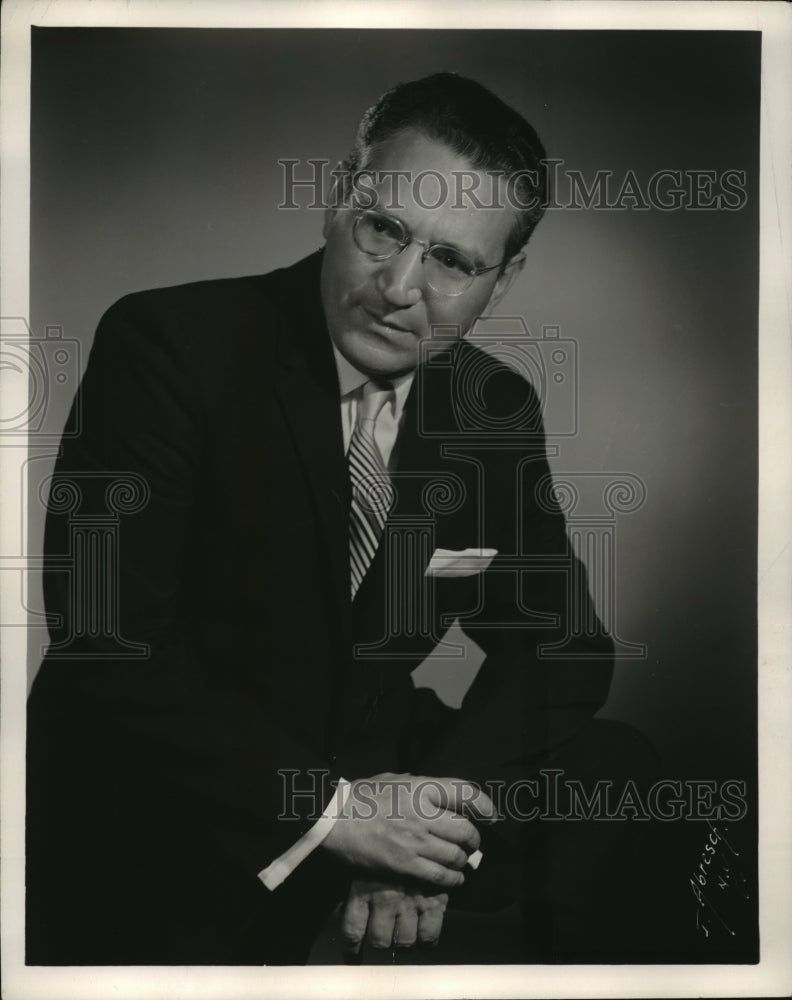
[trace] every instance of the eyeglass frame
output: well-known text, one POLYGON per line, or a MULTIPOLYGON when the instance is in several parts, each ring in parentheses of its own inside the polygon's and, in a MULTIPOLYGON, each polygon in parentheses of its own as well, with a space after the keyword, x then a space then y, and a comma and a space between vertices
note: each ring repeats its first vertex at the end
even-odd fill
MULTIPOLYGON (((468 259, 466 254, 454 247, 444 243, 429 244, 413 235, 405 224, 398 219, 385 213, 369 209, 362 209, 356 208, 353 222, 352 233, 354 243, 360 252, 374 260, 381 261, 389 260, 399 255, 412 244, 415 243, 424 248, 421 257, 422 266, 431 252, 439 248, 448 250, 463 258, 468 259), (382 217, 400 228, 406 237, 393 252, 385 255, 372 253, 360 246, 356 236, 358 224, 363 217, 372 215, 382 217)), ((469 283, 457 292, 447 292, 437 289, 427 277, 427 283, 437 294, 449 297, 457 297, 468 291, 472 286, 475 278, 498 268, 503 268, 506 263, 506 257, 498 263, 488 266, 472 268, 469 283)))

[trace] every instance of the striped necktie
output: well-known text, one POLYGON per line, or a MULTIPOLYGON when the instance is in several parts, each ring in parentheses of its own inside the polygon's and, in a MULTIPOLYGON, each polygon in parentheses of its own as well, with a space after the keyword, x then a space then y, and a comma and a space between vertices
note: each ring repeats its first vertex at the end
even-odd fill
POLYGON ((384 405, 394 395, 390 383, 380 384, 370 381, 364 384, 362 398, 358 407, 356 424, 348 450, 348 462, 352 491, 350 514, 350 548, 351 594, 354 597, 376 552, 393 500, 393 491, 385 464, 375 441, 374 432, 376 421, 384 405))

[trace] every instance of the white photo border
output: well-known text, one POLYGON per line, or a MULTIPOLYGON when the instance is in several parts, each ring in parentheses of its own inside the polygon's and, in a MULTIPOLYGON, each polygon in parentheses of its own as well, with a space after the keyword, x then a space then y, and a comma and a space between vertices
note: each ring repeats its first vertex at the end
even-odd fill
MULTIPOLYGON (((757 965, 454 967, 383 967, 243 968, 189 967, 145 968, 32 968, 24 966, 24 703, 26 695, 26 629, 9 627, 3 631, 2 712, 1 720, 3 996, 11 1000, 74 1000, 79 997, 233 998, 342 997, 565 997, 788 996, 792 990, 792 798, 789 794, 792 753, 792 656, 790 652, 790 609, 792 497, 792 367, 790 343, 792 252, 792 135, 790 105, 792 90, 792 11, 786 2, 592 2, 492 0, 486 4, 461 0, 453 4, 404 0, 394 3, 278 0, 274 2, 158 0, 40 0, 6 0, 2 9, 2 91, 0 97, 2 160, 0 274, 1 316, 29 316, 30 26, 197 27, 493 28, 524 29, 758 30, 762 32, 760 272, 760 427, 758 593, 759 606, 760 910, 761 962, 757 965)), ((25 448, 0 448, 1 501, 0 552, 8 552, 9 525, 22 516, 23 494, 19 487, 25 448)), ((21 601, 17 574, 0 574, 0 604, 7 608, 21 601)))

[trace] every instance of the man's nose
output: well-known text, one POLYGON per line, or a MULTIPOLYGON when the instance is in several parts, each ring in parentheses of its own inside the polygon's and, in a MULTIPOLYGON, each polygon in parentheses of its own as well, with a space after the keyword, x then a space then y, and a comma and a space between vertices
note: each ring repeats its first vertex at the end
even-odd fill
POLYGON ((378 289, 384 300, 394 308, 407 308, 417 303, 423 295, 425 278, 422 256, 422 247, 416 243, 412 243, 401 252, 384 261, 377 276, 378 289))

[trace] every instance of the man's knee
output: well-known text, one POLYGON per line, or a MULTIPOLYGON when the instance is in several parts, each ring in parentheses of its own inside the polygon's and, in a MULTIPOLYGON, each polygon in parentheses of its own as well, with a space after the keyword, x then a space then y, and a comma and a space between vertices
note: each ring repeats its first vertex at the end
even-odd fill
POLYGON ((586 725, 577 736, 568 742, 553 759, 551 766, 584 777, 615 781, 631 780, 640 783, 656 780, 661 770, 661 762, 657 751, 651 741, 635 727, 617 720, 594 718, 586 725))

